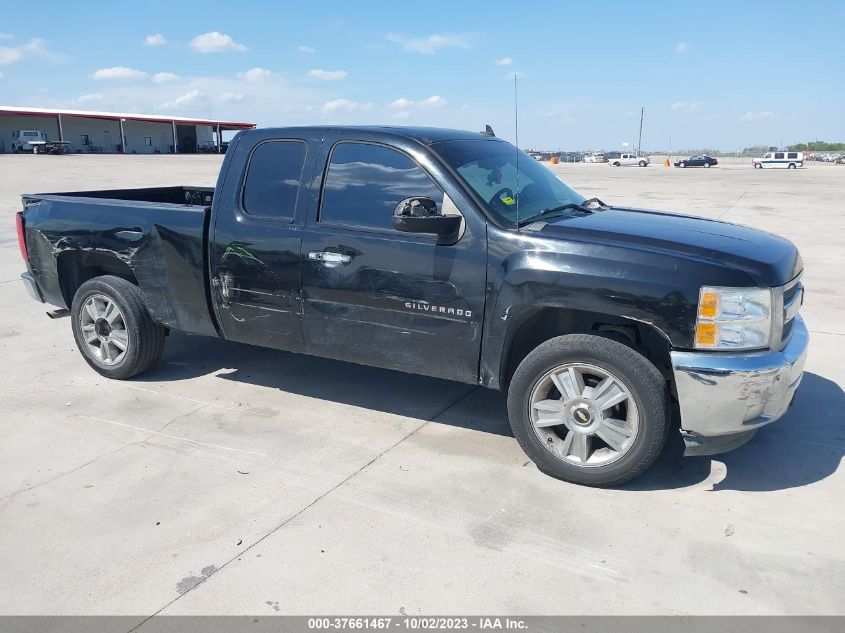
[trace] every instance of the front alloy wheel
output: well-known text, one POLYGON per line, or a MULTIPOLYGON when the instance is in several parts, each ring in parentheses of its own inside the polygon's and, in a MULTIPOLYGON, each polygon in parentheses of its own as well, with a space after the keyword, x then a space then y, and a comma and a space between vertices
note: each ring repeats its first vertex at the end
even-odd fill
POLYGON ((559 336, 542 343, 525 357, 515 371, 508 387, 508 412, 512 430, 521 447, 543 473, 566 481, 593 486, 611 486, 623 483, 641 474, 654 462, 664 443, 669 419, 669 396, 665 378, 647 358, 627 344, 598 334, 586 333, 559 336))
POLYGON ((534 432, 544 447, 558 458, 578 466, 589 467, 609 464, 619 459, 630 449, 637 435, 639 423, 638 409, 629 389, 619 377, 594 365, 575 363, 567 363, 553 369, 538 381, 531 395, 531 421, 534 432))

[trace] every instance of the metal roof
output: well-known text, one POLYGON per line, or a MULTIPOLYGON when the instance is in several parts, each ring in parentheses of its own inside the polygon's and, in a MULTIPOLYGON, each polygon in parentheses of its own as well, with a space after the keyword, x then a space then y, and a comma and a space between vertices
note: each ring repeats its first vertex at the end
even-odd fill
POLYGON ((256 123, 237 122, 213 119, 191 118, 163 115, 151 115, 132 113, 105 112, 29 107, 6 106, 0 105, 0 115, 53 116, 92 118, 115 120, 129 120, 168 123, 219 126, 224 130, 238 130, 256 128, 256 123))

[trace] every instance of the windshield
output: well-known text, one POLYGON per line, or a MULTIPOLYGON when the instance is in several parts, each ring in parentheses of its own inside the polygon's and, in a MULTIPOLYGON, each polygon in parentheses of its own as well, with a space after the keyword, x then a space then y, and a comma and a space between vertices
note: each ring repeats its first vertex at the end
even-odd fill
POLYGON ((518 152, 519 173, 517 177, 517 150, 512 144, 496 139, 480 140, 445 141, 434 144, 433 148, 465 181, 485 203, 490 212, 506 225, 517 225, 519 221, 549 209, 585 202, 585 198, 559 180, 551 171, 523 152, 518 152))

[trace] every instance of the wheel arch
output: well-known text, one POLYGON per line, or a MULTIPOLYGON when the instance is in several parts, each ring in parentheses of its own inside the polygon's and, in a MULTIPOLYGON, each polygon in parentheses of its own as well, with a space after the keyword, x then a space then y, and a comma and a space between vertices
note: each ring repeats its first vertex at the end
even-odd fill
POLYGON ((673 394, 674 390, 670 353, 671 345, 668 335, 652 324, 626 317, 585 310, 548 306, 536 306, 521 310, 513 319, 505 334, 499 368, 499 386, 503 389, 507 388, 519 364, 532 350, 548 340, 565 334, 593 334, 616 340, 639 352, 655 365, 667 381, 673 394))
POLYGON ((139 286, 137 278, 130 266, 119 258, 113 253, 97 251, 80 251, 75 250, 61 252, 56 258, 56 268, 61 292, 67 306, 72 304, 73 298, 80 286, 89 280, 99 276, 110 275, 122 278, 136 286, 139 286))

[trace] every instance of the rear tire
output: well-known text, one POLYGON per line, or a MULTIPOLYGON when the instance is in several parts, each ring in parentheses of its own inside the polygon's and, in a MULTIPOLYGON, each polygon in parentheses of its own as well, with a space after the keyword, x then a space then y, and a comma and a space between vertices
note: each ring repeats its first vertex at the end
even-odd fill
POLYGON ((790 163, 788 166, 788 169, 796 169, 796 165, 794 163, 790 163))
POLYGON ((542 472, 562 480, 584 485, 602 487, 619 485, 640 475, 654 462, 664 444, 669 420, 669 398, 665 381, 657 368, 643 356, 623 343, 599 336, 584 334, 572 334, 551 339, 530 352, 516 370, 508 391, 508 410, 511 427, 522 448, 542 472))
POLYGON ((74 296, 71 308, 72 328, 77 347, 88 364, 101 375, 114 379, 126 379, 144 372, 159 360, 164 348, 166 328, 153 320, 146 308, 140 288, 121 278, 109 275, 94 278, 82 284, 74 296))

